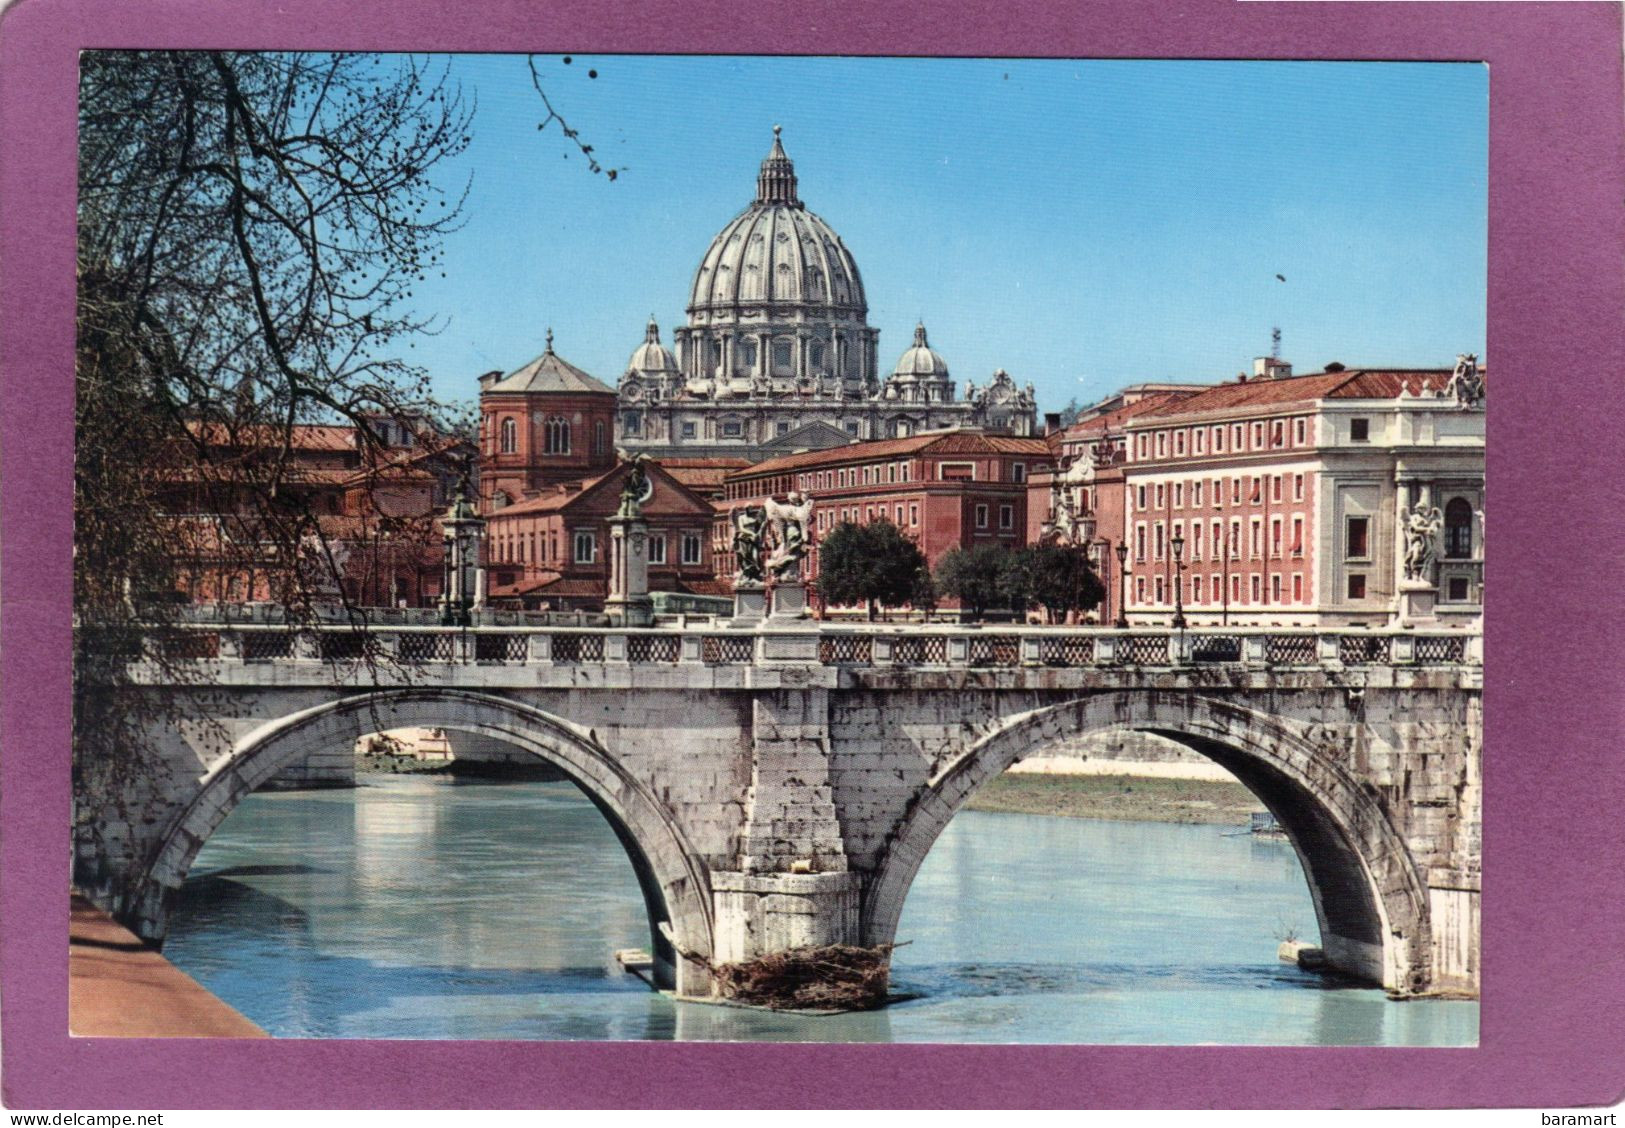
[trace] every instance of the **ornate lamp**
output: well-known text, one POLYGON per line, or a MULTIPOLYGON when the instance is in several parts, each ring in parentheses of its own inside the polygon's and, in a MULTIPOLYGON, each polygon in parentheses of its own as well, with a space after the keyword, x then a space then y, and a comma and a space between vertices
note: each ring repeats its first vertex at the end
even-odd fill
POLYGON ((1118 613, 1114 626, 1119 629, 1126 629, 1129 625, 1126 615, 1126 603, 1128 587, 1128 573, 1127 562, 1129 550, 1126 540, 1117 544, 1116 553, 1119 564, 1120 595, 1118 613))
POLYGON ((1175 629, 1184 630, 1187 625, 1183 612, 1182 596, 1183 584, 1183 551, 1185 542, 1182 534, 1176 531, 1171 540, 1171 545, 1176 567, 1175 597, 1176 609, 1172 624, 1175 629))

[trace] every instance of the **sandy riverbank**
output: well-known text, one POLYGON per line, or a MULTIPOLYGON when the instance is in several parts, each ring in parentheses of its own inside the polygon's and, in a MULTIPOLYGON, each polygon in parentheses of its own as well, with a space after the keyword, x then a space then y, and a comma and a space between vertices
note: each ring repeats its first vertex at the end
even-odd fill
POLYGON ((1008 773, 989 782, 967 805, 975 810, 1118 820, 1248 826, 1251 812, 1263 810, 1262 804, 1238 782, 1151 777, 1135 775, 1073 775, 1008 773))

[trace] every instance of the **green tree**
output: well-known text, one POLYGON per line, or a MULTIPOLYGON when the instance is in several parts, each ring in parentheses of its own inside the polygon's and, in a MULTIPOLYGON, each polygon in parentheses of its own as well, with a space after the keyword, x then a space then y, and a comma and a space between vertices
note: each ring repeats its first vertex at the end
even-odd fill
POLYGON ((1029 546, 1020 553, 1019 562, 1026 603, 1044 608, 1051 623, 1063 622, 1069 612, 1089 610, 1098 605, 1104 597, 1104 587, 1091 565, 1084 550, 1078 547, 1049 544, 1029 546))
POLYGON ((820 543, 818 589, 827 604, 866 604, 869 621, 875 620, 877 606, 895 607, 911 601, 916 591, 916 578, 925 565, 925 560, 917 545, 888 520, 882 519, 862 525, 844 522, 836 526, 820 543))
POLYGON ((1028 602, 1019 554, 999 545, 980 545, 970 549, 954 548, 939 559, 935 575, 936 586, 942 593, 958 598, 963 608, 975 618, 982 618, 990 608, 1022 610, 1028 602))

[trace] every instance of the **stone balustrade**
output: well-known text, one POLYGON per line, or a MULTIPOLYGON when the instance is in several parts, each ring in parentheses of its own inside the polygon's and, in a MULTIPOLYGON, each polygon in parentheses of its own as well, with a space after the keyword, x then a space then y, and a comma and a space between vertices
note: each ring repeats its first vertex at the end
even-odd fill
POLYGON ((1364 630, 1205 627, 1182 630, 1009 626, 830 624, 805 621, 736 630, 715 622, 646 629, 593 626, 356 626, 336 622, 299 626, 269 623, 186 624, 158 629, 148 640, 146 658, 167 661, 211 661, 248 665, 381 662, 409 666, 442 664, 487 666, 566 665, 799 665, 879 669, 908 668, 1114 667, 1187 668, 1234 666, 1249 668, 1394 666, 1481 666, 1482 635, 1461 630, 1364 630))

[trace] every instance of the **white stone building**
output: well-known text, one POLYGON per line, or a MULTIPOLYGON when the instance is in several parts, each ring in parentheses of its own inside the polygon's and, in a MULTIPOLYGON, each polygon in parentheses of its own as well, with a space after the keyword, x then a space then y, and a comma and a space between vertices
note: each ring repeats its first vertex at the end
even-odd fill
POLYGON ((775 129, 773 147, 761 166, 754 201, 719 232, 697 266, 687 307, 688 323, 675 332, 675 351, 663 345, 653 317, 619 384, 619 446, 659 457, 738 456, 755 461, 795 451, 956 427, 975 427, 1031 436, 1037 432, 1034 392, 1000 369, 983 388, 969 383, 959 399, 947 363, 928 343, 923 323, 889 375, 880 374, 879 331, 869 325, 865 292, 856 261, 834 230, 800 201, 795 172, 775 129))

